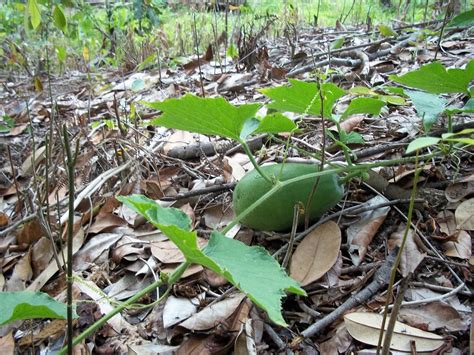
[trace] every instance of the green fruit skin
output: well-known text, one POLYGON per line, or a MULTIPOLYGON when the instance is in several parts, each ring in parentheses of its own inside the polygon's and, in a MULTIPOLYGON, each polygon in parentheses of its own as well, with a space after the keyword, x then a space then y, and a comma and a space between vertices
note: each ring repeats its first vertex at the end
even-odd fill
MULTIPOLYGON (((300 202, 305 208, 316 178, 312 177, 286 186, 271 196, 239 222, 243 225, 257 230, 280 231, 291 229, 293 223, 294 205, 300 202)), ((311 205, 309 209, 309 221, 314 222, 340 201, 344 194, 344 189, 337 174, 329 174, 321 176, 316 190, 313 196, 311 205)), ((233 207, 237 216, 271 189, 273 185, 266 181, 256 170, 252 170, 243 177, 235 187, 233 195, 233 207)), ((320 169, 317 165, 286 163, 282 170, 282 164, 277 164, 261 167, 262 171, 273 180, 285 181, 300 176, 316 172, 320 169)), ((304 221, 305 216, 301 216, 299 223, 304 221)))

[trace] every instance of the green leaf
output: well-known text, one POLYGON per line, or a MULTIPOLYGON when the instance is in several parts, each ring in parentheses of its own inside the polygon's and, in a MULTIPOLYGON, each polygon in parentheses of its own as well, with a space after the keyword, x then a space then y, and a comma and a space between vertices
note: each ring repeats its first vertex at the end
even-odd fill
POLYGON ((28 9, 30 16, 30 20, 33 27, 35 29, 40 25, 41 21, 41 16, 39 8, 36 0, 28 0, 28 9))
POLYGON ((471 60, 466 67, 466 69, 446 69, 443 65, 438 62, 434 62, 421 67, 417 70, 412 71, 401 76, 392 75, 388 76, 391 80, 409 87, 420 89, 434 94, 451 93, 462 93, 469 94, 468 87, 470 81, 474 79, 474 60, 471 60))
POLYGON ((441 138, 435 137, 421 137, 412 141, 408 146, 406 152, 407 154, 423 148, 438 144, 440 142, 441 138))
MULTIPOLYGON (((276 110, 300 113, 305 113, 313 115, 320 116, 321 112, 321 101, 318 90, 318 84, 291 79, 289 79, 291 86, 283 86, 259 90, 274 101, 267 106, 276 110)), ((332 110, 334 104, 339 98, 345 94, 345 91, 331 83, 326 83, 322 85, 324 101, 324 106, 323 110, 325 118, 331 118, 332 110)))
POLYGON ((0 121, 0 133, 7 133, 15 126, 15 122, 11 117, 7 115, 3 115, 2 117, 2 121, 0 121))
POLYGON ((161 206, 153 200, 141 195, 135 194, 126 197, 124 196, 116 196, 117 200, 123 203, 128 207, 145 217, 149 214, 152 219, 157 223, 163 226, 174 225, 185 230, 190 230, 191 226, 191 220, 184 212, 179 209, 173 208, 165 208, 161 206))
POLYGON ((355 132, 353 131, 346 135, 344 144, 364 144, 365 142, 362 136, 357 132, 355 132))
POLYGON ((152 124, 169 128, 173 128, 208 135, 216 135, 229 138, 240 141, 240 136, 244 123, 247 119, 255 117, 257 111, 260 106, 259 104, 245 104, 237 107, 232 105, 222 98, 201 98, 188 94, 179 99, 171 99, 161 102, 149 103, 141 102, 149 107, 160 110, 164 113, 161 116, 153 120, 152 124))
POLYGON ((380 34, 384 37, 398 36, 397 35, 397 34, 390 26, 386 25, 384 25, 380 24, 379 26, 378 24, 378 28, 380 32, 380 34))
POLYGON ((460 14, 455 17, 449 22, 447 26, 450 27, 465 27, 474 25, 474 9, 467 11, 460 14))
POLYGON ((207 246, 201 251, 197 245, 197 233, 183 229, 171 223, 175 219, 181 220, 181 216, 176 209, 164 208, 160 206, 154 201, 138 195, 128 197, 118 196, 119 200, 142 215, 151 223, 162 231, 182 251, 188 263, 196 263, 208 268, 224 277, 235 286, 247 294, 250 299, 267 312, 270 318, 279 325, 285 326, 286 324, 281 314, 281 300, 284 296, 284 290, 301 295, 306 295, 305 291, 299 287, 298 283, 287 276, 275 259, 270 256, 266 250, 260 247, 250 247, 239 241, 230 239, 219 233, 214 231, 207 246))
POLYGON ((66 60, 67 55, 66 48, 62 46, 57 46, 56 48, 56 52, 57 58, 60 63, 64 63, 66 60))
POLYGON ((67 22, 66 18, 62 9, 59 5, 54 6, 53 15, 54 25, 64 33, 66 33, 67 29, 67 22))
POLYGON ((46 294, 39 292, 19 291, 21 292, 0 292, 0 325, 2 325, 18 320, 42 318, 54 318, 65 319, 67 316, 67 310, 66 305, 55 300, 46 294))
POLYGON ((349 93, 356 95, 368 95, 373 96, 377 94, 372 90, 371 89, 364 86, 356 86, 350 89, 349 88, 349 93))
POLYGON ((203 251, 210 258, 217 263, 223 272, 223 276, 230 282, 242 291, 247 294, 252 301, 267 312, 269 317, 276 323, 285 327, 286 323, 281 314, 281 300, 285 295, 283 291, 287 291, 293 293, 301 295, 306 295, 305 291, 301 288, 297 282, 289 277, 287 275, 274 258, 270 256, 264 248, 260 247, 250 247, 239 241, 225 237, 223 234, 213 231, 209 242, 203 251))
POLYGON ((406 90, 406 94, 410 97, 414 105, 419 117, 423 119, 423 124, 425 133, 429 132, 433 124, 437 122, 439 116, 445 109, 446 103, 447 105, 447 100, 437 95, 418 91, 406 90))
POLYGON ((227 49, 227 50, 226 54, 231 58, 237 58, 239 56, 238 49, 236 47, 232 42, 227 49))
POLYGON ((343 119, 355 114, 366 114, 379 115, 381 108, 385 106, 385 102, 381 100, 372 98, 360 97, 361 98, 356 98, 352 100, 347 108, 341 117, 343 119))
POLYGON ((330 47, 332 51, 333 50, 339 49, 343 46, 345 38, 344 37, 339 37, 332 42, 330 47))
POLYGON ((253 132, 254 134, 265 133, 275 133, 292 132, 296 130, 297 128, 296 124, 290 119, 284 115, 280 113, 273 113, 264 117, 261 121, 257 129, 253 132))
POLYGON ((377 97, 381 100, 389 104, 396 105, 404 105, 406 104, 406 100, 402 97, 394 95, 378 95, 377 97))

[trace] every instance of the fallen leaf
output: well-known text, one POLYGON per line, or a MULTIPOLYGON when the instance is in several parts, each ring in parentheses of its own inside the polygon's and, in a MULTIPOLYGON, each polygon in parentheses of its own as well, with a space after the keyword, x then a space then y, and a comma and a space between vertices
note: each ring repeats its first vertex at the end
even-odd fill
POLYGON ((469 260, 472 254, 471 249, 471 237, 469 233, 463 230, 456 232, 458 233, 456 242, 449 241, 442 244, 443 249, 446 256, 469 260))
POLYGON ((163 324, 164 328, 168 328, 187 319, 196 313, 199 305, 200 304, 199 299, 205 296, 205 294, 191 299, 181 297, 169 296, 165 304, 163 312, 163 324))
MULTIPOLYGON (((165 264, 174 263, 180 263, 186 261, 182 253, 176 245, 172 241, 168 240, 163 240, 165 241, 153 242, 151 244, 151 254, 161 262, 165 264)), ((197 239, 198 245, 201 249, 207 244, 207 240, 203 238, 199 237, 197 239)))
POLYGON ((205 224, 208 227, 216 230, 221 229, 230 223, 235 217, 235 215, 232 208, 227 208, 221 205, 216 205, 205 210, 203 216, 205 224))
POLYGON ((471 231, 474 230, 474 198, 469 199, 463 202, 456 208, 455 215, 457 226, 458 229, 467 230, 471 231))
POLYGON ((438 329, 445 329, 450 332, 463 331, 467 330, 468 324, 463 321, 458 311, 450 305, 440 301, 436 301, 427 304, 414 306, 402 307, 399 312, 399 318, 410 325, 419 328, 429 331, 434 331, 438 329))
POLYGON ((195 331, 207 330, 213 328, 220 323, 228 319, 235 311, 245 297, 245 295, 241 293, 237 293, 219 302, 209 305, 179 325, 182 327, 195 331))
MULTIPOLYGON (((444 343, 443 337, 432 333, 426 332, 404 324, 397 321, 395 326, 390 345, 390 349, 402 351, 411 352, 412 347, 411 342, 415 342, 416 350, 420 352, 432 351, 442 346, 444 343)), ((357 312, 344 315, 344 320, 348 331, 353 338, 363 343, 376 346, 378 342, 383 316, 378 314, 372 313, 357 312)))
MULTIPOLYGON (((354 265, 359 265, 363 260, 366 254, 369 245, 391 209, 388 206, 365 212, 360 215, 360 220, 350 225, 347 229, 347 235, 349 247, 349 252, 354 265)), ((384 196, 376 196, 365 203, 364 205, 373 206, 388 201, 384 196)))
POLYGON ((471 175, 457 182, 450 185, 445 189, 445 193, 446 199, 450 202, 457 202, 470 194, 474 193, 474 175, 471 175))
MULTIPOLYGON (((413 273, 424 258, 426 254, 420 252, 414 240, 413 231, 410 229, 408 232, 405 246, 402 252, 400 266, 401 273, 405 278, 409 273, 413 273)), ((400 246, 402 241, 406 226, 402 223, 398 228, 396 232, 391 235, 388 242, 389 244, 389 248, 392 249, 396 246, 400 246)))
POLYGON ((109 213, 98 214, 94 222, 88 231, 90 233, 97 233, 108 230, 114 227, 125 225, 128 223, 125 220, 114 214, 109 213))
POLYGON ((329 221, 320 226, 306 236, 297 247, 292 257, 292 261, 290 267, 290 276, 305 286, 321 278, 336 262, 339 252, 341 244, 341 232, 337 224, 333 221, 329 221))
POLYGON ((82 271, 87 269, 91 263, 93 263, 100 255, 106 251, 108 253, 111 248, 123 235, 119 233, 101 233, 93 237, 74 255, 73 260, 73 269, 76 271, 82 271))
POLYGON ((15 346, 14 340, 12 334, 12 332, 9 332, 9 333, 2 337, 0 337, 0 353, 4 355, 12 355, 14 354, 15 346))
POLYGON ((53 250, 53 246, 49 238, 42 237, 39 241, 35 243, 32 249, 32 258, 31 262, 34 274, 35 277, 41 273, 49 264, 54 254, 53 250))

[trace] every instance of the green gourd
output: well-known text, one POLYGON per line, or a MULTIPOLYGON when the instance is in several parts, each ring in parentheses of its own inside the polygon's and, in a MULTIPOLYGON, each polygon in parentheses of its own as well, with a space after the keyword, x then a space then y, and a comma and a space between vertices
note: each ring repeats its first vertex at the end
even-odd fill
MULTIPOLYGON (((295 205, 299 203, 306 208, 309 197, 316 179, 314 176, 290 184, 281 188, 262 203, 240 221, 242 225, 258 230, 275 231, 289 230, 292 226, 295 205)), ((321 175, 308 212, 305 208, 305 214, 309 213, 309 221, 314 222, 340 201, 344 194, 344 188, 337 174, 321 175)), ((233 197, 233 206, 235 214, 238 215, 250 206, 271 189, 274 185, 263 178, 256 170, 252 170, 239 181, 234 190, 233 197)), ((264 166, 260 169, 273 181, 278 180, 282 182, 290 179, 319 171, 318 165, 290 163, 264 166)), ((306 215, 300 215, 300 225, 304 220, 306 215)))

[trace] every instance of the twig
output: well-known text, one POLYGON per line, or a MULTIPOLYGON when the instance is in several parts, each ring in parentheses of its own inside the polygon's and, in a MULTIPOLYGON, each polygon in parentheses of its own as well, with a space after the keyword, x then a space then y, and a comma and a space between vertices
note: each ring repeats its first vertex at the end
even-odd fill
MULTIPOLYGON (((460 283, 457 287, 453 289, 449 292, 435 297, 423 299, 412 301, 402 302, 401 305, 403 307, 416 305, 434 302, 439 301, 441 301, 455 295, 459 293, 465 285, 465 283, 460 283)), ((389 309, 393 308, 393 305, 389 305, 389 309)))

